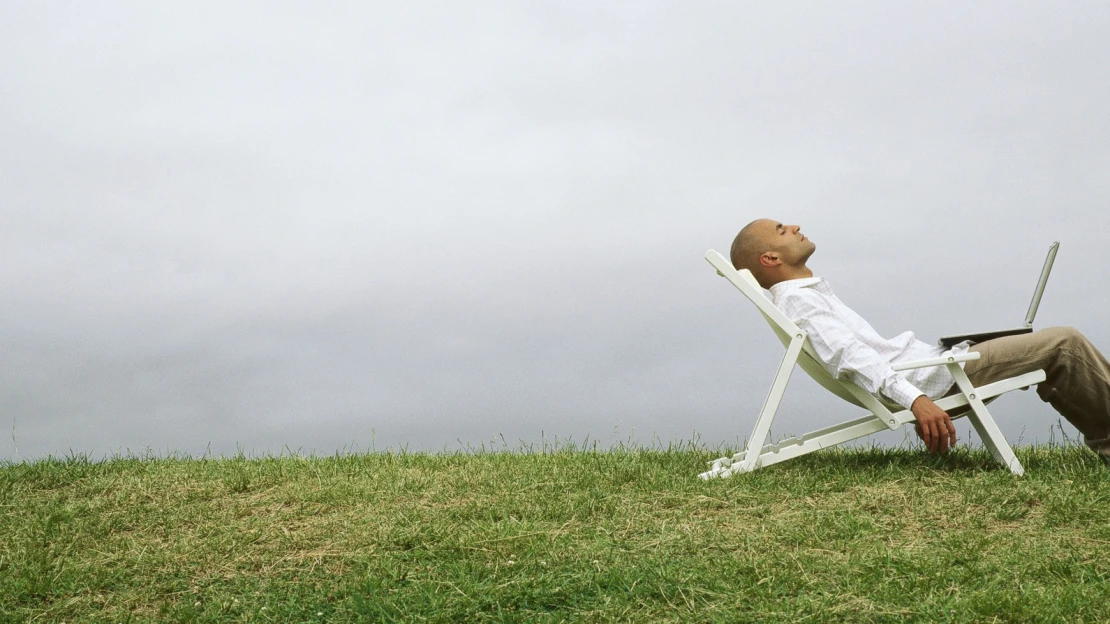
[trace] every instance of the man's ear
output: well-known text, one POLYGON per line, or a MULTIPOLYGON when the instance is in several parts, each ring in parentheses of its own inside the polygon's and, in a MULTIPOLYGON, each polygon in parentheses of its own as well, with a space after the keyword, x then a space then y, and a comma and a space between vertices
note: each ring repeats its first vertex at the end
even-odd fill
POLYGON ((765 252, 760 257, 760 263, 762 266, 769 267, 776 266, 782 263, 778 253, 772 252, 765 252))

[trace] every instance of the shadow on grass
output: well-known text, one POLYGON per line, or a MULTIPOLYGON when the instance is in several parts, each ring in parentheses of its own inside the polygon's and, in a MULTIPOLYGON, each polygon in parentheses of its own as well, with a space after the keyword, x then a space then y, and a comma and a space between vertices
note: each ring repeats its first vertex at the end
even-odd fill
POLYGON ((814 454, 813 459, 840 468, 888 470, 894 468, 905 468, 918 469, 924 467, 940 470, 984 470, 1005 469, 997 463, 986 449, 971 449, 967 447, 957 447, 943 454, 931 454, 921 449, 898 448, 866 447, 853 449, 832 449, 827 453, 814 454))
MULTIPOLYGON (((920 448, 895 447, 889 448, 876 446, 866 447, 826 449, 744 475, 735 476, 779 475, 804 473, 819 478, 850 476, 850 480, 869 480, 876 481, 941 474, 956 476, 987 475, 1008 478, 1012 474, 983 447, 969 447, 960 445, 943 454, 930 454, 920 448)), ((1025 470, 1025 476, 1012 478, 1036 479, 1038 474, 1064 475, 1110 481, 1110 471, 1095 455, 1082 445, 1051 443, 1043 445, 1016 447, 1014 451, 1025 470)))

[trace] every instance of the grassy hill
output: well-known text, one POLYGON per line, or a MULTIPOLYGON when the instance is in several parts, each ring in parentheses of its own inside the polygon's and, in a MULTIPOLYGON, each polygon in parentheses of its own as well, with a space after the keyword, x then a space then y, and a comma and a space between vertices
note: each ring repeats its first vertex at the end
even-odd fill
POLYGON ((960 449, 941 459, 906 450, 827 451, 732 479, 705 483, 693 478, 716 453, 702 449, 675 448, 439 454, 379 453, 321 458, 52 460, 0 465, 0 621, 206 621, 210 622, 481 621, 789 622, 804 621, 1105 621, 1110 615, 1110 471, 1085 449, 1064 446, 1017 449, 1028 474, 1019 479, 998 468, 985 451, 960 449))

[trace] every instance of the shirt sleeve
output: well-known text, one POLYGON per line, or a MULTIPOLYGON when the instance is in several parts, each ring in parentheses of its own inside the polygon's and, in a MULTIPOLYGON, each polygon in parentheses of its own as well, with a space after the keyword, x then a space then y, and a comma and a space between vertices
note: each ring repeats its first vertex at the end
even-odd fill
POLYGON ((821 294, 807 289, 799 289, 780 300, 779 305, 783 312, 805 331, 824 368, 834 377, 846 376, 872 394, 882 394, 908 409, 916 398, 925 394, 893 370, 891 363, 857 337, 854 331, 835 315, 830 305, 821 294))

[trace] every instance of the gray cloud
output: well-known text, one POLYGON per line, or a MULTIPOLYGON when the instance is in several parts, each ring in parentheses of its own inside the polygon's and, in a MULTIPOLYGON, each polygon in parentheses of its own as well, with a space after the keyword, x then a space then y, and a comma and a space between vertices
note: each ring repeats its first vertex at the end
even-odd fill
MULTIPOLYGON (((199 452, 333 450, 351 445, 434 449, 505 438, 680 439, 732 442, 748 434, 782 350, 756 313, 700 259, 707 247, 725 250, 738 227, 760 215, 800 223, 819 247, 811 265, 883 333, 912 329, 924 338, 1018 322, 1049 242, 1064 243, 1037 325, 1072 324, 1110 351, 1103 233, 1110 175, 1106 33, 1110 10, 1098 3, 902 7, 884 3, 534 4, 192 4, 186 8, 123 2, 53 9, 8 2, 0 11, 0 412, 16 439, 0 442, 0 458, 33 457, 74 449, 98 455, 124 449, 199 452)), ((797 432, 855 414, 799 374, 792 383, 776 433, 797 432)), ((1045 441, 1057 415, 1028 392, 995 403, 1005 433, 1045 441)))

